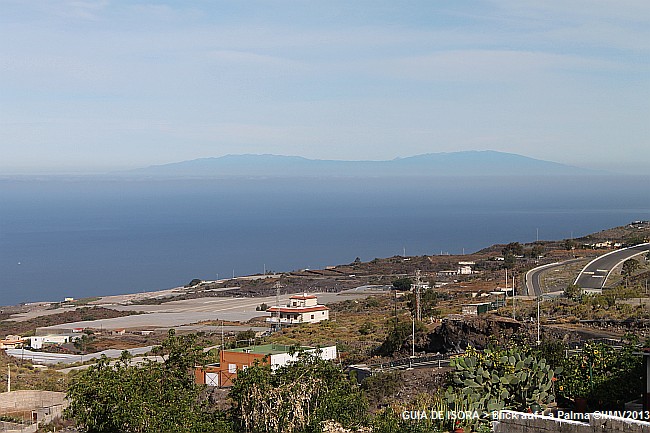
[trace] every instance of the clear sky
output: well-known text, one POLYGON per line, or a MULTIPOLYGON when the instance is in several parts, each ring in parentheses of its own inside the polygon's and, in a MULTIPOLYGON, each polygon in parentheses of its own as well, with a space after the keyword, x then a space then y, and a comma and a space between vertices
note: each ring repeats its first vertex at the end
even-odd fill
POLYGON ((386 159, 423 153, 491 149, 587 167, 646 172, 650 160, 650 0, 496 0, 492 1, 436 0, 322 0, 216 0, 188 1, 0 0, 0 174, 39 172, 88 172, 127 168, 236 153, 274 153, 324 159, 386 159))

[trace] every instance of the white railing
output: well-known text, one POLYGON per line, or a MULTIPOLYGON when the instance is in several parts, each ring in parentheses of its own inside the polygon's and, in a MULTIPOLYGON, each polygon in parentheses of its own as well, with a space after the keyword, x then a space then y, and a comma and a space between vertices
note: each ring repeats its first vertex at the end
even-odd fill
MULTIPOLYGON (((303 323, 298 319, 294 319, 280 318, 279 321, 280 324, 298 324, 303 323)), ((278 318, 276 317, 268 317, 267 319, 266 317, 266 322, 273 323, 278 323, 278 318)))

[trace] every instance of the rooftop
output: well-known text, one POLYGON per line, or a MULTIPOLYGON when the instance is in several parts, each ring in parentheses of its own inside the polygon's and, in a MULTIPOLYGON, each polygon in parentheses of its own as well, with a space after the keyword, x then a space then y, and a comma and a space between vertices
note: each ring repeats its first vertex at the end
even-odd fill
POLYGON ((270 312, 277 312, 277 311, 289 313, 305 313, 317 311, 329 310, 329 308, 325 306, 321 305, 317 305, 313 306, 305 307, 300 306, 292 307, 293 306, 281 307, 274 306, 269 308, 265 311, 270 312))
POLYGON ((294 295, 289 298, 292 299, 298 299, 302 300, 311 299, 315 299, 318 297, 314 295, 309 295, 305 293, 305 294, 298 295, 294 295))
POLYGON ((234 349, 228 349, 227 352, 234 352, 249 353, 265 355, 270 355, 293 352, 297 352, 297 351, 314 349, 314 347, 306 346, 298 346, 275 344, 265 344, 267 345, 251 346, 234 349))

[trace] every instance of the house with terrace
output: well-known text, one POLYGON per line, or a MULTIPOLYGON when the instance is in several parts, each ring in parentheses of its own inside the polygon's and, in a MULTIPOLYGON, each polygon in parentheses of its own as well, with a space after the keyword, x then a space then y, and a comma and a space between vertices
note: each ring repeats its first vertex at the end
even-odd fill
POLYGON ((318 304, 317 296, 305 294, 295 295, 291 296, 287 305, 277 306, 272 306, 266 310, 272 315, 265 320, 274 325, 289 325, 305 323, 315 323, 329 319, 329 308, 323 305, 318 304))

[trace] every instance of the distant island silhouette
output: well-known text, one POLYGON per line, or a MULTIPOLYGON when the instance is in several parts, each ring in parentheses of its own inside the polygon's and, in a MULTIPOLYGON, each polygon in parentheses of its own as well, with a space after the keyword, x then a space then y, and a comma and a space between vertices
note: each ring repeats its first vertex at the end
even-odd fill
POLYGON ((256 155, 252 154, 232 155, 210 158, 203 158, 119 172, 118 174, 126 176, 173 177, 361 177, 458 176, 557 176, 607 174, 606 172, 575 167, 555 162, 540 160, 516 154, 494 151, 463 151, 459 152, 432 153, 381 161, 322 160, 299 157, 267 154, 256 155))

